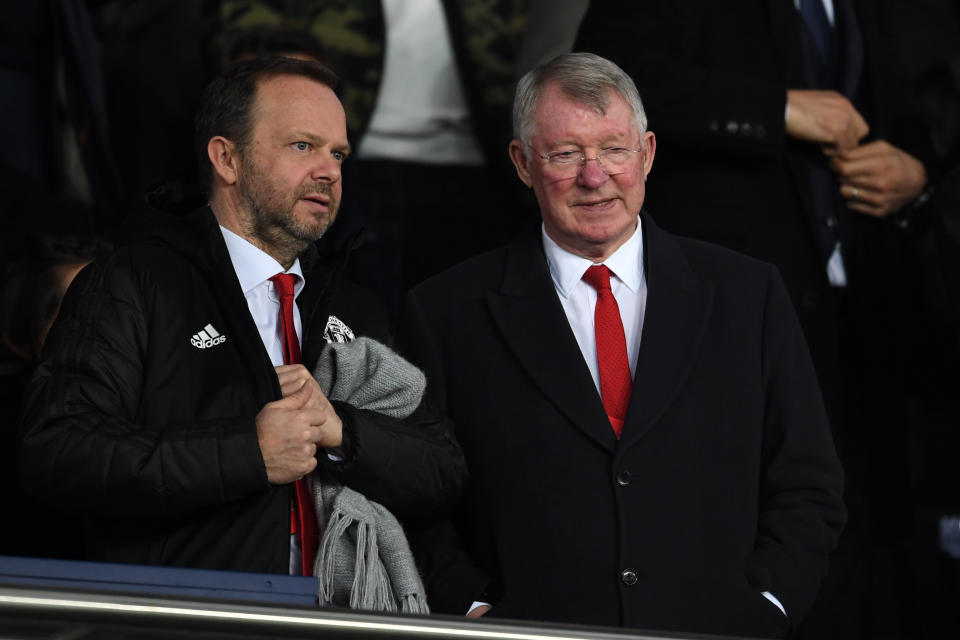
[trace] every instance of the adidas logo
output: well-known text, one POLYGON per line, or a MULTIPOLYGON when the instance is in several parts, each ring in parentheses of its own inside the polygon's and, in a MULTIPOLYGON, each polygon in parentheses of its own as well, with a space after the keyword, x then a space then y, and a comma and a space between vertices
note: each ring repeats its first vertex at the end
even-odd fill
POLYGON ((207 324, 202 330, 192 336, 190 340, 192 345, 199 349, 206 349, 220 344, 226 341, 226 337, 217 332, 211 324, 207 324))

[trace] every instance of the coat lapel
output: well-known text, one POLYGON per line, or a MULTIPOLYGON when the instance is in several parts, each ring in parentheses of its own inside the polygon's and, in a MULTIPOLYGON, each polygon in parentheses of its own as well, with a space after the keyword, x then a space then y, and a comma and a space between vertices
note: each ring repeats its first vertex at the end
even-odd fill
POLYGON ((533 232, 525 233, 508 248, 507 261, 503 284, 499 292, 488 294, 487 303, 494 322, 506 343, 526 371, 548 399, 578 428, 610 452, 617 444, 599 396, 556 293, 542 249, 538 225, 533 232))
POLYGON ((687 378, 697 357, 712 308, 713 288, 709 282, 701 280, 694 274, 675 239, 658 228, 646 214, 642 214, 645 266, 648 289, 647 305, 631 400, 621 439, 621 446, 629 446, 644 436, 674 401, 687 378))

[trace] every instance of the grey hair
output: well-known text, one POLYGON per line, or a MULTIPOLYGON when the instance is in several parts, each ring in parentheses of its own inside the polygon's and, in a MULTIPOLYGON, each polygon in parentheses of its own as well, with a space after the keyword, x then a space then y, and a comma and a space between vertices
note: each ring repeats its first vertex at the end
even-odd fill
POLYGON ((528 146, 533 132, 535 113, 543 90, 549 85, 557 85, 564 94, 575 101, 594 108, 603 115, 609 105, 609 90, 613 90, 621 96, 632 109, 638 133, 642 136, 646 132, 647 118, 639 93, 633 80, 615 63, 592 53, 579 52, 560 55, 526 73, 518 82, 513 105, 513 122, 514 136, 528 146))

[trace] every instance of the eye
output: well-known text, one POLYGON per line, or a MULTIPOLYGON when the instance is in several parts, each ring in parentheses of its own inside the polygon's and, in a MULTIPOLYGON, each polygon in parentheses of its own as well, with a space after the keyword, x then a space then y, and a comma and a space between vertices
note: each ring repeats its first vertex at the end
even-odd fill
POLYGON ((559 151, 553 152, 547 155, 548 162, 564 164, 581 160, 580 159, 580 152, 571 150, 559 151))
POLYGON ((307 151, 312 147, 309 143, 301 141, 293 143, 294 148, 298 151, 307 151))
POLYGON ((600 153, 603 158, 613 163, 625 163, 632 155, 631 150, 622 147, 603 148, 600 153))
POLYGON ((345 153, 341 151, 334 151, 333 150, 332 155, 335 160, 339 162, 343 162, 344 161, 346 157, 346 153, 345 153))

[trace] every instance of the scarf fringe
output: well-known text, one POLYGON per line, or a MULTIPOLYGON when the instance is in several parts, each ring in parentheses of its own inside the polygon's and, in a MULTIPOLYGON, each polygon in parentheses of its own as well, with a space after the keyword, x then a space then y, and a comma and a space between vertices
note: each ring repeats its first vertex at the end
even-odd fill
POLYGON ((375 524, 367 521, 346 515, 339 511, 334 511, 322 539, 315 567, 318 567, 318 600, 320 605, 334 604, 337 561, 336 555, 344 544, 352 546, 350 536, 352 531, 356 538, 352 582, 348 604, 352 609, 411 614, 429 614, 429 608, 424 594, 415 592, 395 596, 388 570, 381 560, 375 524))

